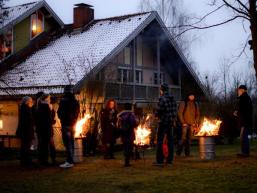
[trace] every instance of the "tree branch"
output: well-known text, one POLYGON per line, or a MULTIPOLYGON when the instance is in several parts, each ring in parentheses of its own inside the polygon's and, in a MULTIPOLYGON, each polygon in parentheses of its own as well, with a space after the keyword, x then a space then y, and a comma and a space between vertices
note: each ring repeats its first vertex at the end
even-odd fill
POLYGON ((183 31, 174 37, 176 38, 180 36, 188 31, 195 29, 201 29, 199 30, 206 29, 220 26, 233 21, 239 18, 243 18, 241 17, 245 18, 245 17, 237 15, 237 16, 234 17, 219 23, 215 24, 202 27, 191 25, 186 25, 183 27, 189 27, 189 28, 183 31))
POLYGON ((236 12, 243 15, 247 17, 248 21, 250 19, 250 15, 246 12, 237 8, 236 8, 229 3, 225 0, 221 0, 225 3, 225 5, 229 7, 236 12))

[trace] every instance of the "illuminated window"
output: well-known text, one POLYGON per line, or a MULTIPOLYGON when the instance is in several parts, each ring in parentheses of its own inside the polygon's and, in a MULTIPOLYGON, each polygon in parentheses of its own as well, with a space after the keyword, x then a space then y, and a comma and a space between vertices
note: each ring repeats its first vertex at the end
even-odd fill
POLYGON ((5 33, 1 35, 0 36, 0 61, 4 59, 6 57, 12 54, 13 48, 12 49, 13 45, 13 30, 11 29, 9 30, 5 33))
POLYGON ((35 37, 44 31, 44 15, 39 11, 37 11, 37 12, 31 15, 31 38, 34 38, 35 37))
POLYGON ((4 129, 3 128, 3 120, 0 120, 0 130, 4 129))

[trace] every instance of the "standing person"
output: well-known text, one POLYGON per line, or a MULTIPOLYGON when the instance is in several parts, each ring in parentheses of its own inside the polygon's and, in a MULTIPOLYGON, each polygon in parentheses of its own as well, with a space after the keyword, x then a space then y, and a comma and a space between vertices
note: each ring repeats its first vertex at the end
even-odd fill
POLYGON ((125 106, 125 110, 118 114, 118 128, 120 129, 121 133, 122 140, 123 144, 125 161, 124 166, 127 167, 131 166, 130 163, 130 158, 132 157, 134 144, 135 137, 135 133, 134 129, 137 127, 137 123, 135 114, 132 111, 132 105, 128 103, 126 103, 125 106))
POLYGON ((62 128, 62 136, 64 145, 66 149, 67 158, 64 164, 61 164, 60 167, 65 168, 73 167, 74 166, 74 162, 73 158, 74 154, 74 132, 75 134, 74 128, 78 118, 80 110, 80 106, 78 101, 76 99, 74 94, 73 94, 70 86, 66 86, 65 89, 64 94, 64 98, 60 101, 59 108, 57 112, 59 118, 61 122, 62 128))
POLYGON ((105 108, 101 111, 100 116, 102 133, 103 133, 102 141, 104 149, 104 159, 114 159, 114 146, 116 141, 117 127, 116 129, 117 119, 117 108, 116 101, 112 99, 111 99, 107 101, 105 108))
POLYGON ((51 103, 50 105, 51 98, 49 94, 45 94, 41 97, 41 101, 39 105, 38 106, 36 114, 37 114, 38 134, 38 138, 41 144, 40 145, 38 150, 39 156, 39 162, 40 164, 45 166, 49 165, 48 161, 49 149, 50 139, 51 141, 52 124, 51 103))
POLYGON ((173 96, 170 95, 168 91, 169 90, 168 85, 164 83, 164 84, 161 85, 160 92, 160 96, 158 106, 158 108, 155 114, 155 115, 159 120, 159 122, 157 134, 157 143, 156 162, 152 165, 157 166, 163 166, 164 162, 163 147, 163 142, 166 134, 166 136, 168 149, 168 156, 166 161, 166 165, 167 164, 171 165, 173 161, 173 150, 174 152, 173 143, 173 133, 172 128, 175 121, 176 116, 177 106, 173 96))
POLYGON ((51 156, 52 164, 55 165, 56 163, 56 150, 54 140, 54 126, 56 123, 56 118, 55 120, 56 114, 56 113, 53 106, 56 102, 56 98, 55 97, 51 97, 50 103, 51 117, 51 132, 49 144, 50 158, 51 156))
POLYGON ((248 138, 249 132, 252 127, 252 114, 253 112, 252 101, 250 97, 247 92, 247 87, 244 85, 240 85, 238 89, 238 96, 239 100, 238 104, 238 108, 234 113, 235 116, 238 117, 240 129, 241 152, 240 154, 236 154, 240 157, 249 157, 250 153, 249 140, 248 138))
POLYGON ((180 103, 179 105, 178 116, 182 130, 181 135, 182 133, 181 138, 178 143, 177 155, 180 156, 184 147, 185 155, 186 156, 190 156, 190 150, 191 138, 194 132, 194 129, 198 127, 200 117, 200 113, 198 104, 196 103, 195 96, 192 92, 186 96, 185 100, 180 103))
MULTIPOLYGON (((32 108, 33 117, 34 121, 34 125, 37 139, 37 149, 39 150, 40 148, 42 143, 41 143, 38 132, 38 128, 40 127, 40 124, 38 124, 37 110, 39 105, 41 102, 41 98, 44 94, 44 92, 38 92, 36 95, 35 102, 32 108)), ((39 161, 39 156, 38 159, 39 161)))
POLYGON ((32 160, 30 154, 30 148, 32 144, 32 140, 34 139, 33 118, 32 111, 33 101, 31 97, 26 96, 26 97, 23 98, 19 109, 19 116, 18 127, 16 133, 17 137, 19 137, 21 141, 20 154, 20 162, 21 166, 31 166, 32 162, 32 160))

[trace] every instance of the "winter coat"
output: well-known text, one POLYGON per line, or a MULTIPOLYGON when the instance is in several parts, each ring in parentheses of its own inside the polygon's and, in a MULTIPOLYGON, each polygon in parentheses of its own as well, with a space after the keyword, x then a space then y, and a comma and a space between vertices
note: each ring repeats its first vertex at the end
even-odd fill
POLYGON ((239 97, 238 110, 239 123, 240 127, 252 128, 253 110, 252 101, 249 95, 245 92, 239 97))
POLYGON ((117 124, 117 111, 113 109, 103 109, 100 114, 101 126, 102 131, 103 135, 102 139, 103 143, 106 143, 115 142, 117 133, 116 122, 117 124))
POLYGON ((197 103, 193 101, 188 101, 187 103, 183 101, 179 104, 179 106, 178 115, 180 123, 183 124, 195 125, 199 123, 200 115, 199 107, 197 103))
POLYGON ((169 124, 173 121, 175 120, 177 112, 177 106, 173 96, 171 96, 167 93, 163 93, 165 94, 159 98, 158 106, 157 110, 155 114, 155 116, 159 118, 160 122, 160 123, 165 124, 169 124))
POLYGON ((56 121, 55 119, 56 113, 54 109, 52 109, 51 112, 51 137, 53 137, 54 133, 54 127, 53 126, 55 125, 56 121))
POLYGON ((33 120, 32 109, 28 106, 24 104, 22 104, 19 109, 19 114, 18 127, 16 133, 17 136, 23 140, 28 141, 32 141, 34 137, 33 120))
POLYGON ((39 104, 36 112, 37 122, 37 133, 39 137, 49 138, 51 137, 52 129, 52 117, 51 110, 49 106, 49 104, 43 102, 39 104))
POLYGON ((57 113, 60 120, 61 121, 62 129, 73 129, 77 121, 79 114, 80 110, 80 106, 78 101, 73 97, 64 97, 61 101, 59 105, 59 107, 57 113))
POLYGON ((122 112, 118 114, 118 126, 121 131, 121 135, 123 142, 126 141, 134 141, 135 139, 135 134, 134 129, 138 126, 135 114, 131 111, 122 111, 122 112))

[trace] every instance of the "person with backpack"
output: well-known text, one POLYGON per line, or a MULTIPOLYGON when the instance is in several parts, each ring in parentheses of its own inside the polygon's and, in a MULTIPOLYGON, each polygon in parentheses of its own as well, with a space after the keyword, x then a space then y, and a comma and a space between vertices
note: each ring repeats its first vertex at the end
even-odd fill
POLYGON ((173 159, 173 128, 172 128, 176 118, 177 110, 177 106, 173 96, 172 97, 169 93, 169 89, 168 85, 165 83, 161 85, 160 92, 160 97, 159 99, 157 111, 156 110, 155 116, 158 118, 159 122, 157 133, 157 147, 156 158, 156 162, 153 163, 154 166, 163 166, 164 164, 164 157, 163 146, 165 135, 167 140, 168 154, 166 161, 166 164, 171 165, 172 165, 173 159))
POLYGON ((200 112, 199 107, 195 99, 195 94, 191 93, 186 96, 186 97, 184 101, 180 102, 179 106, 178 115, 178 116, 182 131, 182 134, 178 144, 177 155, 180 156, 184 147, 185 156, 190 156, 190 150, 191 138, 194 133, 194 129, 198 127, 200 118, 200 112))
POLYGON ((76 99, 74 94, 72 93, 72 89, 70 86, 66 86, 64 90, 64 97, 60 102, 59 107, 57 113, 59 118, 61 122, 62 130, 62 137, 64 145, 66 149, 67 158, 65 162, 59 166, 62 168, 69 168, 74 166, 74 162, 73 158, 74 154, 74 135, 75 133, 74 128, 78 118, 80 111, 80 107, 79 103, 76 99))
POLYGON ((100 112, 101 128, 103 136, 102 137, 102 142, 104 150, 104 159, 114 159, 114 146, 116 141, 117 127, 116 129, 117 119, 117 114, 118 114, 116 102, 114 99, 109 99, 106 103, 105 108, 100 112))
POLYGON ((132 104, 128 103, 126 103, 124 107, 124 111, 120 112, 118 115, 118 120, 117 127, 120 129, 122 141, 123 142, 124 154, 124 166, 126 167, 130 167, 130 160, 132 156, 133 152, 134 143, 135 137, 135 133, 134 129, 138 126, 135 114, 132 111, 132 104))

